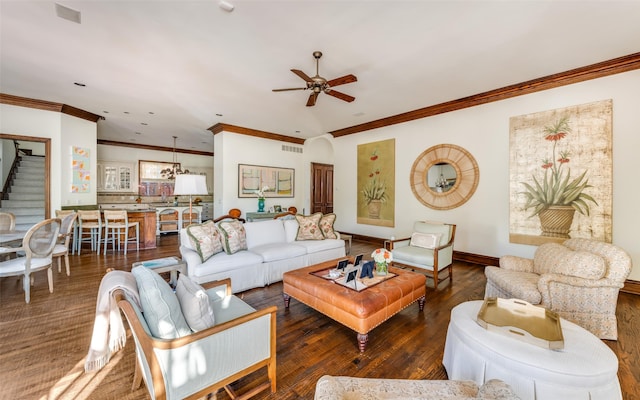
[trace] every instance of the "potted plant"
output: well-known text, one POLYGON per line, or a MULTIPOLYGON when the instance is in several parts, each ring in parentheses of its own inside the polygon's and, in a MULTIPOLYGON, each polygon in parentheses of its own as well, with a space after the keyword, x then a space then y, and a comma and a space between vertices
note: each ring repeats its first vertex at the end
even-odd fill
POLYGON ((384 181, 378 180, 375 176, 362 188, 362 194, 364 198, 366 204, 368 208, 370 218, 379 218, 380 214, 381 204, 387 199, 386 186, 384 181))
POLYGON ((569 165, 571 153, 567 150, 559 151, 556 159, 557 144, 571 132, 568 116, 561 118, 553 124, 544 128, 544 139, 552 142, 552 149, 551 158, 542 159, 541 168, 545 171, 541 181, 533 174, 533 185, 526 182, 522 182, 526 190, 523 194, 526 198, 525 210, 533 208, 532 217, 538 215, 541 225, 543 236, 568 237, 575 210, 584 215, 590 215, 589 203, 597 204, 596 200, 584 191, 591 186, 586 178, 587 170, 572 180, 569 165))

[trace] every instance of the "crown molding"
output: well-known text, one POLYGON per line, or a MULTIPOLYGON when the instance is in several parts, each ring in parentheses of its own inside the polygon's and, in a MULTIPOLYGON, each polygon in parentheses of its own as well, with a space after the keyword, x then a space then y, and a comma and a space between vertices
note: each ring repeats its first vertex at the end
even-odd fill
MULTIPOLYGON (((97 144, 114 146, 135 148, 147 150, 163 151, 168 152, 173 152, 175 148, 169 147, 158 146, 150 145, 115 141, 98 139, 97 144)), ((209 152, 194 150, 182 149, 176 148, 175 151, 176 153, 197 155, 208 156, 214 156, 214 152, 209 152)))
POLYGON ((97 121, 105 118, 103 117, 81 109, 64 104, 41 100, 0 93, 0 103, 23 107, 38 109, 57 112, 65 114, 97 123, 97 121))
POLYGON ((376 120, 330 132, 334 137, 338 137, 419 119, 462 109, 546 90, 629 71, 640 69, 640 52, 629 55, 551 75, 462 98, 376 120))
POLYGON ((214 135, 223 131, 252 136, 262 138, 286 142, 302 145, 305 143, 305 139, 294 137, 248 128, 227 124, 222 123, 218 123, 208 128, 214 135))

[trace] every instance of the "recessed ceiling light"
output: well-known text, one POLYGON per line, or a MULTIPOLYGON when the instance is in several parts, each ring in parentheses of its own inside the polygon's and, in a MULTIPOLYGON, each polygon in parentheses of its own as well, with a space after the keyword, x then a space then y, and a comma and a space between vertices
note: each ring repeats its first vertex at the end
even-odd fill
POLYGON ((86 84, 78 82, 74 82, 74 85, 81 87, 85 87, 86 85, 86 84))
POLYGON ((301 133, 301 131, 300 130, 296 130, 295 133, 301 133))
POLYGON ((150 111, 148 112, 150 115, 154 115, 155 113, 150 111))
POLYGON ((126 111, 122 112, 125 114, 130 114, 130 112, 126 111))
POLYGON ((141 122, 141 125, 147 126, 148 124, 149 123, 141 122))
POLYGON ((136 135, 140 135, 143 133, 136 131, 135 133, 136 135))
POLYGON ((219 7, 223 10, 228 12, 232 12, 234 10, 235 6, 232 4, 225 1, 220 1, 219 3, 219 7))
POLYGON ((107 114, 110 112, 105 110, 104 109, 103 113, 107 114))

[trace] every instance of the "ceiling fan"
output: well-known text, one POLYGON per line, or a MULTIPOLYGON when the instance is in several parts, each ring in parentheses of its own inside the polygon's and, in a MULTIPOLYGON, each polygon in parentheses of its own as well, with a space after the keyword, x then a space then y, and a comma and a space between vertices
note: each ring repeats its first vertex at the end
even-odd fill
POLYGON ((295 88, 273 89, 274 92, 297 90, 305 90, 310 89, 312 92, 307 101, 306 106, 314 106, 316 102, 318 95, 322 92, 347 102, 352 102, 356 98, 349 95, 333 90, 333 87, 344 84, 355 82, 357 81, 357 77, 351 74, 330 80, 327 80, 319 75, 319 60, 322 56, 322 52, 316 51, 312 53, 316 61, 316 76, 310 77, 300 70, 295 69, 291 69, 292 72, 301 78, 306 82, 306 87, 302 88, 295 88))

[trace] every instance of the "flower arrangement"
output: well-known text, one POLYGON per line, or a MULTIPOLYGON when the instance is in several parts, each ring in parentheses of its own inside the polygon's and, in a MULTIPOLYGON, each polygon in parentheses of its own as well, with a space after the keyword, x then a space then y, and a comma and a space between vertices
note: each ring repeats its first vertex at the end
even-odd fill
POLYGON ((385 275, 388 270, 388 264, 393 261, 393 257, 391 252, 386 249, 382 248, 377 248, 379 249, 374 250, 371 255, 376 265, 376 270, 378 274, 385 275))
POLYGON ((268 186, 264 186, 262 189, 258 190, 255 191, 255 193, 258 198, 259 199, 263 199, 265 198, 265 194, 269 189, 269 187, 268 186))
POLYGON ((567 116, 561 118, 553 124, 544 128, 544 139, 553 143, 551 158, 543 159, 541 167, 544 171, 544 176, 541 182, 533 175, 534 186, 522 181, 527 191, 523 193, 526 197, 527 201, 524 207, 525 211, 533 207, 531 217, 536 215, 552 206, 570 206, 585 216, 590 212, 588 201, 598 205, 594 198, 583 191, 591 186, 585 178, 587 170, 571 181, 569 164, 570 160, 570 152, 566 150, 559 151, 557 160, 556 153, 558 143, 571 132, 569 121, 567 116))

